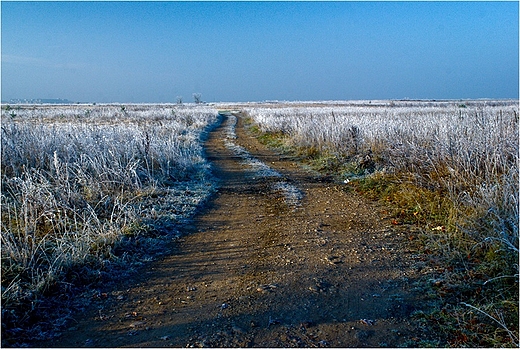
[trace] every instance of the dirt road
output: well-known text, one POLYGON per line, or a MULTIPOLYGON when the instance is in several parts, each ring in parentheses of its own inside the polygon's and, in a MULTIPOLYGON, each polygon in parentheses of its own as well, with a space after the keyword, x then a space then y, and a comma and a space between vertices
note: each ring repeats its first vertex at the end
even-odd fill
POLYGON ((207 155, 220 182, 219 190, 183 237, 171 243, 171 253, 147 266, 134 280, 122 280, 117 289, 109 291, 93 303, 93 309, 77 316, 76 323, 48 346, 86 347, 238 347, 258 346, 263 347, 393 346, 412 345, 418 332, 410 320, 410 314, 418 307, 410 290, 417 272, 413 267, 413 256, 405 250, 405 232, 392 225, 383 208, 346 190, 344 184, 335 184, 302 168, 289 158, 272 153, 245 131, 240 117, 229 116, 211 135, 206 145, 207 155))

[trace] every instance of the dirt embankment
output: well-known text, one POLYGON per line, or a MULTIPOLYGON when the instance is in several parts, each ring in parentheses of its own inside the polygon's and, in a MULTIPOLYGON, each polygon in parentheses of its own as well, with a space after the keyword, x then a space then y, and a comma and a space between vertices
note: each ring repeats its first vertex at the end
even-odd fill
POLYGON ((392 225, 383 207, 346 191, 344 185, 332 183, 300 167, 291 159, 269 151, 245 131, 240 118, 235 129, 235 117, 230 115, 211 135, 206 145, 207 155, 220 182, 219 191, 199 215, 183 237, 170 243, 171 252, 159 261, 149 264, 134 280, 122 280, 116 289, 105 291, 93 304, 94 309, 78 315, 71 328, 47 346, 87 347, 200 347, 258 346, 263 347, 392 346, 413 345, 419 332, 410 319, 410 314, 419 307, 411 290, 418 271, 414 267, 414 257, 405 248, 406 232, 392 225))

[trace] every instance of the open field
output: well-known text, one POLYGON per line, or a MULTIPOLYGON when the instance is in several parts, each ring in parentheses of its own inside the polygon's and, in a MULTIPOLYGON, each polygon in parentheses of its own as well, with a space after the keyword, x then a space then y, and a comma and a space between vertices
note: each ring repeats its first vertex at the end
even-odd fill
POLYGON ((212 164, 212 172, 218 180, 218 190, 196 217, 184 236, 168 246, 170 253, 151 263, 129 281, 100 285, 98 291, 106 296, 97 297, 84 314, 79 314, 64 333, 54 340, 38 343, 37 346, 80 347, 84 346, 131 347, 257 347, 391 346, 414 345, 425 332, 410 320, 410 312, 422 307, 410 285, 418 274, 411 254, 402 243, 406 238, 400 227, 392 226, 387 215, 378 204, 343 190, 341 183, 332 183, 316 172, 303 169, 289 157, 279 155, 269 150, 248 133, 240 113, 227 113, 222 124, 211 133, 205 145, 206 153, 212 164))
MULTIPOLYGON (((489 102, 452 103, 442 102, 394 102, 330 107, 310 106, 271 108, 244 108, 262 133, 278 134, 284 145, 297 148, 309 157, 319 154, 316 165, 335 174, 344 181, 382 174, 406 174, 408 181, 420 187, 443 192, 455 203, 455 207, 464 210, 470 208, 475 215, 485 215, 489 224, 487 237, 502 242, 505 248, 517 251, 518 245, 518 102, 489 102)), ((420 215, 421 208, 417 206, 416 211, 420 215)))
POLYGON ((389 204, 394 208, 394 224, 408 224, 424 230, 419 236, 419 251, 440 256, 442 262, 434 281, 439 288, 441 301, 431 307, 439 311, 425 316, 425 320, 439 326, 440 332, 448 331, 454 345, 483 345, 476 337, 490 339, 485 345, 492 345, 496 333, 490 334, 472 325, 470 319, 475 313, 486 314, 503 335, 514 343, 518 343, 518 278, 519 166, 518 101, 472 101, 466 102, 440 101, 366 101, 329 106, 316 104, 266 106, 243 108, 265 142, 298 155, 314 168, 330 175, 358 191, 389 204))
MULTIPOLYGON (((308 246, 298 241, 298 234, 309 234, 309 239, 330 239, 347 249, 346 236, 357 244, 355 250, 366 251, 360 258, 379 263, 371 244, 385 245, 386 233, 406 238, 390 238, 391 253, 412 249, 415 263, 409 274, 423 274, 423 279, 414 280, 414 289, 425 296, 426 307, 418 307, 410 320, 431 334, 409 345, 494 346, 517 346, 518 331, 519 101, 356 101, 338 102, 242 103, 209 106, 131 105, 3 106, 2 111, 2 197, 2 333, 9 338, 24 338, 10 345, 46 338, 45 331, 64 323, 40 325, 46 315, 44 297, 70 294, 101 280, 127 277, 159 256, 169 254, 165 247, 173 237, 184 234, 184 225, 211 195, 219 197, 211 167, 202 148, 208 132, 221 120, 216 108, 233 108, 241 112, 225 113, 228 121, 222 131, 222 144, 245 169, 248 185, 265 184, 255 195, 267 195, 266 211, 288 205, 292 210, 270 211, 269 215, 245 211, 235 217, 255 217, 259 223, 273 214, 284 231, 275 231, 266 223, 266 254, 295 254, 288 246, 297 246, 297 253, 308 246), (234 127, 237 116, 264 143, 320 174, 320 181, 330 182, 353 199, 336 198, 342 205, 349 200, 366 208, 358 194, 378 201, 391 228, 380 226, 381 236, 352 223, 358 213, 371 222, 379 220, 367 209, 326 207, 326 203, 308 203, 310 193, 300 190, 304 182, 308 189, 314 185, 311 176, 299 183, 300 170, 288 175, 291 164, 277 165, 280 159, 263 163, 249 153, 257 146, 236 138, 234 127), (332 230, 295 213, 302 209, 329 220, 328 208, 335 212, 332 230), (271 245, 272 234, 287 242, 280 251, 271 245), (309 227, 304 233, 296 230, 304 220, 309 227), (284 204, 271 205, 277 192, 284 204), (359 234, 375 234, 371 243, 359 234), (335 218, 353 214, 349 219, 335 218)), ((237 268, 261 262, 263 268, 277 267, 287 275, 297 272, 292 267, 248 256, 233 261, 237 268)), ((341 267, 348 271, 350 256, 344 250, 340 262, 327 263, 334 266, 329 287, 341 292, 341 267)), ((200 336, 197 341, 230 346, 254 343, 200 336)), ((279 284, 286 301, 300 295, 282 284, 290 278, 282 275, 279 284)), ((243 207, 251 205, 246 199, 255 191, 242 183, 240 194, 243 207)), ((236 238, 243 234, 235 222, 228 222, 235 235, 217 231, 216 236, 236 238)), ((374 338, 402 344, 406 341, 378 334, 374 338)), ((410 289, 407 279, 400 275, 394 283, 410 289)), ((288 346, 288 342, 271 340, 263 344, 288 346)), ((241 291, 226 285, 230 293, 242 297, 241 291)), ((253 254, 255 240, 244 238, 253 254)), ((192 248, 208 237, 194 237, 192 248)), ((358 331, 352 343, 363 344, 358 331)), ((321 345, 330 340, 300 342, 321 345)), ((205 258, 213 258, 210 250, 202 251, 205 258)), ((253 336, 242 327, 243 338, 253 336)), ((234 182, 224 182, 232 193, 234 182)), ((301 261, 314 259, 301 253, 301 261)), ((322 201, 319 187, 314 196, 322 201)), ((274 284, 265 278, 264 285, 274 284)))
POLYGON ((140 263, 148 257, 133 252, 137 244, 146 246, 142 250, 152 254, 161 248, 157 237, 175 234, 175 226, 191 215, 212 190, 212 182, 208 172, 209 166, 202 154, 202 139, 209 126, 217 122, 217 111, 209 107, 181 107, 161 105, 88 105, 56 106, 36 105, 2 109, 1 165, 2 177, 2 234, 2 327, 21 327, 35 320, 27 309, 37 309, 41 295, 59 293, 68 288, 95 281, 114 264, 140 263))

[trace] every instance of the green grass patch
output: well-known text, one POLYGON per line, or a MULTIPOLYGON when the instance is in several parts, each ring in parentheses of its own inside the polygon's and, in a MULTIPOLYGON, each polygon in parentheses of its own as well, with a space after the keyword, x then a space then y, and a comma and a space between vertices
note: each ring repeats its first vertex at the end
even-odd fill
POLYGON ((288 151, 287 139, 287 135, 282 132, 264 132, 255 124, 253 122, 250 118, 244 118, 244 122, 249 132, 253 135, 263 144, 271 148, 272 148, 284 151, 288 151))
POLYGON ((304 164, 324 175, 330 176, 339 182, 346 181, 345 190, 354 191, 370 199, 379 201, 387 207, 393 224, 405 227, 415 227, 409 231, 409 247, 421 256, 421 260, 428 264, 432 271, 418 281, 416 289, 427 305, 424 310, 415 313, 414 319, 423 326, 429 338, 414 342, 414 346, 428 347, 435 346, 468 347, 518 347, 519 316, 518 275, 518 254, 493 239, 482 239, 483 236, 492 236, 489 225, 486 221, 486 213, 454 201, 443 184, 446 178, 439 174, 391 173, 377 170, 377 164, 371 163, 369 167, 360 155, 348 157, 312 147, 293 147, 288 136, 280 132, 262 133, 258 126, 250 122, 250 131, 265 145, 292 154, 304 164))
POLYGON ((429 332, 437 334, 441 345, 456 347, 514 347, 518 345, 518 274, 516 274, 518 263, 517 255, 493 240, 483 242, 477 237, 483 234, 473 234, 468 222, 476 221, 479 214, 473 208, 456 205, 444 191, 428 189, 417 185, 405 174, 378 174, 349 182, 357 193, 385 203, 392 211, 393 224, 415 225, 423 231, 415 236, 410 234, 410 243, 430 264, 434 271, 422 280, 422 291, 429 296, 428 309, 415 315, 426 326, 430 328, 429 332))
POLYGON ((259 141, 263 144, 273 148, 282 148, 286 146, 285 139, 285 135, 281 132, 267 132, 269 133, 264 133, 258 136, 259 141))

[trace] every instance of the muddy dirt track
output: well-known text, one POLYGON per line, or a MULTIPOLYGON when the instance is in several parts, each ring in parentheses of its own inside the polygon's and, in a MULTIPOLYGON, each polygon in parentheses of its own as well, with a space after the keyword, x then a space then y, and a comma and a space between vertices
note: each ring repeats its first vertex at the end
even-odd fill
POLYGON ((181 237, 170 244, 171 252, 160 260, 149 264, 132 280, 122 280, 116 289, 109 290, 93 303, 91 309, 76 316, 76 322, 56 340, 41 345, 56 347, 322 347, 369 347, 413 345, 419 333, 409 315, 420 306, 411 290, 413 282, 417 275, 412 254, 406 250, 406 230, 392 225, 384 208, 344 189, 346 184, 338 184, 302 168, 290 158, 271 152, 246 132, 240 118, 229 115, 211 135, 206 144, 206 151, 219 182, 219 190, 181 237))

